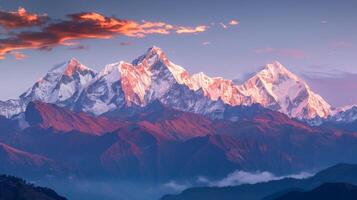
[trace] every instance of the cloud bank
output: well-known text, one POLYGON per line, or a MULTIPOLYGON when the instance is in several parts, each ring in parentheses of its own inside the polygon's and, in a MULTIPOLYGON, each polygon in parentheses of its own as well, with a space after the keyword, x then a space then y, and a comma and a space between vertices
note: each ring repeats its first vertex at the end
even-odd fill
POLYGON ((116 36, 121 36, 141 38, 151 34, 166 35, 173 33, 180 34, 195 34, 203 32, 207 30, 208 26, 204 25, 190 26, 181 26, 174 25, 164 22, 154 22, 146 21, 138 22, 133 20, 114 18, 116 17, 108 17, 98 13, 92 12, 86 12, 69 14, 65 20, 53 20, 49 21, 47 16, 30 13, 26 12, 25 8, 21 8, 16 12, 10 12, 0 11, 0 26, 7 28, 21 28, 31 26, 40 25, 49 22, 38 30, 29 30, 12 33, 4 38, 0 39, 0 59, 4 59, 6 54, 19 50, 30 49, 35 49, 50 50, 54 47, 60 45, 71 46, 79 44, 77 40, 84 39, 110 39, 116 36))
POLYGON ((11 11, 9 12, 0 10, 0 26, 2 26, 8 29, 24 28, 25 27, 37 26, 41 25, 48 21, 49 18, 48 18, 46 14, 38 14, 30 13, 25 10, 26 9, 21 7, 16 11, 11 11))

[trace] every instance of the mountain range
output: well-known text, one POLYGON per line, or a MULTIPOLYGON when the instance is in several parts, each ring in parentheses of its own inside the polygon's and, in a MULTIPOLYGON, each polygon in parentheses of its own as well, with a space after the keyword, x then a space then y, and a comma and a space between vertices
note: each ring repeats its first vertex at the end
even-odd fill
POLYGON ((229 106, 250 106, 254 104, 259 104, 266 108, 281 112, 292 118, 303 120, 315 125, 319 125, 324 122, 350 122, 356 120, 357 116, 353 106, 341 108, 333 108, 319 95, 313 92, 306 82, 291 72, 280 63, 276 61, 265 66, 257 73, 242 84, 235 84, 234 81, 218 77, 211 78, 203 73, 199 73, 191 75, 182 67, 171 62, 161 49, 155 46, 129 64, 123 61, 107 65, 99 73, 85 66, 74 58, 53 68, 17 99, 0 102, 0 114, 8 118, 17 117, 24 112, 28 103, 32 101, 40 101, 53 104, 70 109, 77 112, 86 112, 98 116, 129 107, 143 107, 154 101, 159 101, 167 106, 178 110, 200 114, 214 118, 223 119, 222 113, 229 106))
POLYGON ((59 180, 66 179, 140 181, 150 181, 161 183, 173 180, 190 180, 202 176, 212 180, 221 179, 236 170, 253 171, 267 171, 279 176, 306 171, 316 171, 340 162, 357 163, 355 153, 357 149, 357 107, 352 106, 333 108, 320 96, 312 91, 306 83, 278 62, 268 64, 241 85, 219 77, 212 78, 202 73, 190 75, 185 69, 171 62, 159 47, 153 47, 131 63, 121 62, 106 65, 102 71, 98 72, 85 66, 74 58, 53 68, 17 99, 0 102, 0 172, 31 179, 54 177, 59 180))
POLYGON ((227 107, 222 115, 226 119, 215 119, 199 114, 177 110, 164 105, 159 101, 155 101, 144 107, 131 107, 111 113, 106 116, 96 116, 83 112, 77 112, 60 106, 39 101, 32 101, 27 105, 23 119, 27 124, 26 128, 20 127, 15 120, 0 118, 2 127, 0 137, 1 144, 0 159, 4 172, 24 177, 33 177, 50 174, 56 177, 63 177, 72 176, 81 178, 110 178, 154 180, 166 181, 172 179, 183 179, 201 176, 216 178, 223 177, 237 169, 249 171, 268 171, 280 175, 291 173, 297 173, 303 170, 319 169, 340 162, 357 162, 354 152, 357 152, 357 132, 341 130, 333 128, 313 127, 303 122, 293 119, 282 113, 265 108, 260 105, 227 107))

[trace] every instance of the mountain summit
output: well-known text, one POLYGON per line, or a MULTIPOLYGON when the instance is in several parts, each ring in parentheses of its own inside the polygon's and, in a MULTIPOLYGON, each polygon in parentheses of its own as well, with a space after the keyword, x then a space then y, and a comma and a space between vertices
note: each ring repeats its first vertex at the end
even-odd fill
POLYGON ((97 74, 97 72, 85 66, 78 61, 74 57, 68 61, 56 66, 50 70, 47 74, 39 79, 36 83, 18 98, 20 99, 13 100, 9 100, 5 102, 0 102, 0 115, 3 115, 7 117, 11 117, 20 113, 24 112, 26 107, 29 102, 34 101, 40 101, 48 103, 54 103, 64 107, 70 107, 74 104, 82 90, 97 74))
POLYGON ((138 106, 145 106, 154 101, 158 101, 172 108, 201 114, 222 113, 226 106, 232 106, 243 105, 247 106, 258 103, 269 109, 276 110, 286 114, 291 117, 300 119, 327 118, 331 112, 330 105, 320 96, 314 93, 307 84, 277 61, 267 65, 244 83, 239 85, 230 80, 219 77, 210 77, 201 72, 191 75, 182 67, 171 62, 160 48, 155 46, 150 48, 142 55, 130 63, 123 61, 107 65, 99 74, 73 58, 67 62, 52 69, 17 100, 0 102, 0 114, 10 117, 23 111, 28 103, 35 100, 56 104, 63 107, 68 107, 76 111, 84 111, 95 115, 99 115, 125 107, 138 106))
POLYGON ((330 114, 330 105, 320 96, 314 93, 304 81, 284 67, 281 63, 275 61, 274 63, 268 64, 260 71, 240 87, 242 92, 247 95, 252 97, 254 102, 261 104, 265 107, 282 112, 291 117, 298 118, 304 118, 311 119, 316 117, 327 118, 330 114))

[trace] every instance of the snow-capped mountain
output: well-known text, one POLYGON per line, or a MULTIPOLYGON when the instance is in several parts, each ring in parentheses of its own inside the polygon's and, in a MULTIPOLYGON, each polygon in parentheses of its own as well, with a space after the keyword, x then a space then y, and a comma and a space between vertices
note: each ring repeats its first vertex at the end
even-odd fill
POLYGON ((88 68, 75 59, 73 58, 67 62, 57 66, 52 69, 43 77, 39 80, 25 93, 20 96, 20 99, 27 101, 32 101, 36 100, 41 101, 48 103, 53 103, 61 105, 59 106, 64 106, 75 102, 81 91, 97 74, 94 70, 88 68))
POLYGON ((7 117, 11 117, 24 111, 28 103, 36 100, 48 103, 53 103, 65 107, 71 107, 75 103, 83 88, 95 77, 97 73, 93 70, 88 68, 72 57, 69 61, 59 65, 50 70, 45 76, 41 78, 29 89, 24 93, 16 100, 9 100, 4 102, 0 102, 0 114, 7 117))
POLYGON ((220 77, 211 78, 203 73, 194 74, 191 77, 185 69, 171 62, 159 47, 152 47, 146 53, 135 60, 131 63, 121 62, 108 65, 105 68, 98 76, 93 84, 87 88, 81 97, 80 110, 97 114, 101 114, 123 106, 128 106, 135 105, 144 106, 153 101, 158 100, 177 109, 199 113, 215 112, 224 110, 224 104, 233 106, 240 105, 250 105, 254 103, 259 103, 266 107, 283 112, 291 117, 305 119, 310 119, 316 117, 326 118, 330 113, 330 105, 323 100, 320 96, 312 92, 307 84, 296 76, 287 70, 284 66, 277 62, 267 65, 259 72, 245 83, 241 85, 236 85, 233 81, 224 79, 220 77))
POLYGON ((147 50, 147 52, 130 63, 123 61, 107 65, 99 74, 81 64, 77 60, 73 59, 52 69, 17 100, 0 102, 0 114, 8 117, 23 112, 28 102, 36 100, 48 103, 52 103, 78 111, 83 111, 95 115, 99 115, 126 107, 137 106, 145 106, 154 101, 158 101, 170 107, 180 110, 220 117, 226 106, 232 106, 243 105, 247 106, 258 103, 267 108, 285 113, 290 117, 308 120, 317 118, 325 119, 332 115, 331 107, 322 97, 312 91, 307 84, 277 61, 267 65, 245 82, 237 85, 234 81, 218 77, 210 77, 201 72, 191 75, 182 67, 171 62, 161 49, 155 46, 147 50))
POLYGON ((121 62, 110 64, 105 67, 92 82, 82 93, 78 100, 76 110, 83 111, 98 115, 124 107, 137 106, 145 106, 152 102, 157 100, 171 107, 181 110, 204 114, 219 109, 223 109, 223 103, 220 101, 212 101, 204 95, 201 90, 195 90, 186 85, 190 78, 187 72, 181 67, 172 63, 165 55, 159 47, 152 47, 143 55, 135 60, 131 63, 121 62))
POLYGON ((114 63, 108 65, 92 80, 91 84, 86 87, 80 95, 76 104, 75 110, 87 112, 91 113, 95 115, 99 115, 112 110, 123 107, 125 104, 125 95, 121 87, 121 76, 120 67, 121 63, 114 63))
POLYGON ((268 108, 282 112, 293 118, 308 119, 312 119, 316 117, 325 118, 329 116, 331 111, 331 106, 319 95, 314 93, 304 81, 286 69, 283 65, 276 61, 271 64, 267 64, 263 69, 239 87, 243 94, 252 97, 253 102, 258 103, 268 108))

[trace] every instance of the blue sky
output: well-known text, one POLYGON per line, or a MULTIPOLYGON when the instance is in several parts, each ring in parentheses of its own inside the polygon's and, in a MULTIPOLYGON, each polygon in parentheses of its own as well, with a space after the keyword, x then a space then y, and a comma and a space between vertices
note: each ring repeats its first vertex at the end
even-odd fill
MULTIPOLYGON (((284 64, 290 70, 300 75, 311 84, 312 88, 334 105, 357 103, 357 96, 348 91, 357 89, 357 61, 356 57, 357 53, 357 1, 292 1, 287 0, 257 1, 231 1, 227 0, 207 1, 200 0, 194 1, 161 1, 157 0, 145 1, 79 1, 38 1, 8 1, 0 0, 0 7, 3 12, 16 12, 20 6, 25 8, 27 12, 39 15, 46 13, 51 20, 47 23, 57 23, 62 20, 69 20, 65 15, 86 12, 94 12, 107 17, 126 20, 133 20, 139 23, 152 22, 163 22, 167 24, 193 28, 203 24, 206 28, 204 32, 185 34, 177 34, 174 29, 168 34, 145 34, 142 38, 126 36, 122 34, 111 35, 110 39, 97 38, 87 39, 78 38, 69 42, 77 42, 72 46, 67 46, 60 44, 54 44, 50 50, 40 50, 36 48, 17 49, 5 54, 5 58, 0 60, 1 73, 0 78, 0 99, 16 98, 20 93, 24 91, 53 66, 70 58, 75 57, 88 66, 99 70, 106 64, 121 60, 130 61, 145 52, 148 47, 155 45, 161 47, 173 62, 182 66, 192 73, 202 71, 211 76, 221 76, 232 79, 241 78, 255 71, 265 64, 277 60, 284 64), (26 57, 18 61, 14 57, 15 52, 26 57), (335 91, 328 90, 328 83, 334 84, 335 91), (231 20, 239 21, 238 25, 228 25, 231 20), (222 23, 228 27, 224 29, 222 23)), ((42 26, 32 26, 13 29, 2 27, 1 39, 6 39, 24 31, 40 31, 42 26)), ((0 39, 0 49, 4 46, 0 39)))

